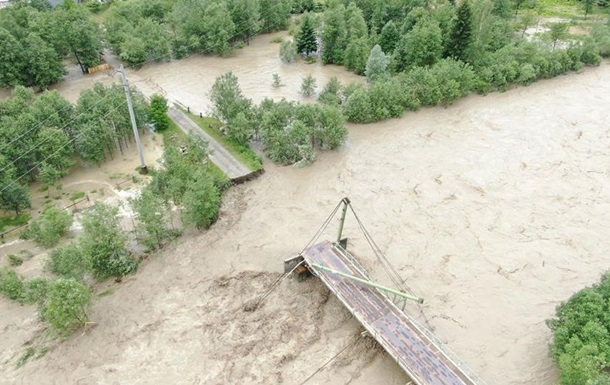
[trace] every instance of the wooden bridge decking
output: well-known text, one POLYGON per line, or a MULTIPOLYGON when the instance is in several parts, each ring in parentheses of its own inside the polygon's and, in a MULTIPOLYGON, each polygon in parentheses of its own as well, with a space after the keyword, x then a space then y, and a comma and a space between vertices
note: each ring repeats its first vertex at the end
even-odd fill
POLYGON ((322 242, 307 249, 302 255, 312 271, 319 277, 377 341, 411 378, 413 382, 419 385, 481 385, 482 381, 455 357, 452 356, 435 336, 406 314, 391 301, 386 294, 379 290, 342 277, 332 273, 311 266, 315 263, 341 272, 365 279, 369 279, 363 268, 343 249, 331 242, 322 242))

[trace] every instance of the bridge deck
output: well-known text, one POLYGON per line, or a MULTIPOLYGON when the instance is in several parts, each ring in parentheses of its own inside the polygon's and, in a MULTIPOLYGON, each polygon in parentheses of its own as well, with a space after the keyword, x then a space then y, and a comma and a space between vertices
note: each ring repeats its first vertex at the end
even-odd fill
POLYGON ((330 242, 322 242, 307 249, 302 255, 312 271, 327 285, 369 332, 400 365, 417 385, 461 385, 480 384, 478 379, 475 383, 474 375, 447 354, 437 341, 411 318, 400 309, 381 291, 320 269, 311 268, 311 264, 318 264, 368 280, 366 273, 352 261, 347 252, 330 242))

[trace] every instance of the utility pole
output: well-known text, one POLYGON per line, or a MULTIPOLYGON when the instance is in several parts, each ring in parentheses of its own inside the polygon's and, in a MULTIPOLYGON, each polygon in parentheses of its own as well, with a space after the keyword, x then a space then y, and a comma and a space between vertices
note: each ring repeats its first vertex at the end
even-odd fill
POLYGON ((119 70, 121 74, 123 86, 127 101, 133 131, 135 139, 138 152, 139 158, 141 165, 140 170, 140 174, 147 174, 148 172, 147 167, 144 160, 142 147, 138 130, 132 103, 128 81, 126 77, 124 68, 121 63, 119 70))
POLYGON ((342 199, 343 207, 342 215, 341 217, 339 230, 337 239, 337 243, 340 243, 341 241, 342 234, 346 217, 348 206, 350 204, 350 200, 346 197, 342 199))

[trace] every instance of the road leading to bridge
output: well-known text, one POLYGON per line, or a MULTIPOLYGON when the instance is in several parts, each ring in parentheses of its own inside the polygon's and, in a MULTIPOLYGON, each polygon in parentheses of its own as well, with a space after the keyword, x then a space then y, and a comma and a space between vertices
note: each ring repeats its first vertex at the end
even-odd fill
POLYGON ((247 179, 251 175, 255 173, 238 160, 226 149, 218 142, 201 128, 182 111, 176 108, 172 107, 168 111, 169 116, 186 134, 193 133, 199 136, 208 142, 210 154, 209 156, 210 160, 224 172, 231 180, 236 181, 247 179))

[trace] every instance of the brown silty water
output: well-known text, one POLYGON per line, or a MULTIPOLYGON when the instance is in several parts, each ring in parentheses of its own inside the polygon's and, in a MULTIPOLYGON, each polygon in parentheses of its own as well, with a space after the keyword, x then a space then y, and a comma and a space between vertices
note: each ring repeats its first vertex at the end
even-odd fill
MULTIPOLYGON (((315 299, 329 294, 314 283, 284 282, 265 302, 263 307, 245 317, 239 305, 259 295, 281 269, 282 261, 300 251, 340 199, 348 195, 368 229, 413 292, 427 300, 420 310, 412 305, 407 309, 428 325, 489 384, 555 384, 557 372, 547 354, 550 334, 543 321, 553 315, 555 306, 581 288, 592 283, 608 268, 610 202, 608 172, 610 70, 604 62, 601 67, 501 93, 469 97, 448 108, 432 108, 405 114, 404 118, 367 125, 350 125, 348 142, 338 151, 322 153, 312 166, 301 168, 266 165, 267 172, 257 180, 234 188, 227 193, 219 221, 207 232, 187 234, 118 287, 112 295, 99 298, 90 317, 98 326, 61 344, 43 357, 17 370, 3 364, 5 383, 196 383, 299 384, 350 341, 360 327, 331 295, 327 302, 315 299), (229 295, 219 293, 219 287, 228 287, 229 295), (265 323, 268 318, 282 334, 265 323), (268 272, 262 276, 244 271, 268 272), (235 280, 235 285, 220 283, 235 280)), ((130 73, 133 84, 142 83, 145 92, 163 88, 169 97, 204 111, 208 106, 205 96, 215 77, 230 69, 239 77, 244 94, 258 101, 265 97, 298 99, 299 79, 314 70, 319 82, 337 74, 343 81, 356 78, 338 68, 301 64, 283 66, 277 58, 278 45, 268 43, 272 36, 262 36, 229 59, 194 57, 179 62, 155 64, 130 73), (288 85, 275 91, 271 86, 271 75, 277 71, 288 85)), ((409 381, 389 356, 365 346, 354 346, 309 382, 315 384, 403 384, 409 381)), ((350 217, 345 231, 351 247, 380 283, 389 284, 350 217)), ((24 308, 2 300, 4 330, 19 330, 24 308)), ((324 236, 333 239, 337 222, 324 236)))

